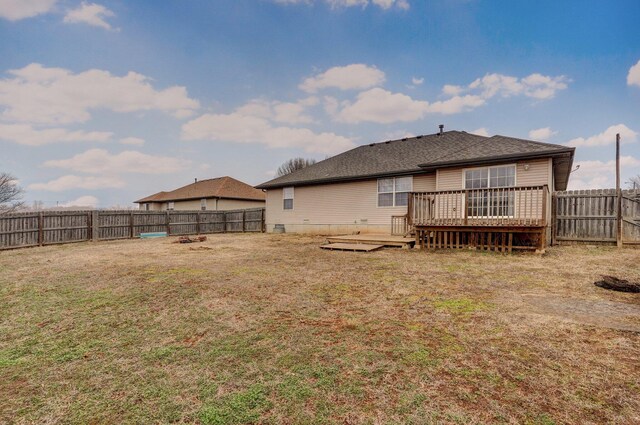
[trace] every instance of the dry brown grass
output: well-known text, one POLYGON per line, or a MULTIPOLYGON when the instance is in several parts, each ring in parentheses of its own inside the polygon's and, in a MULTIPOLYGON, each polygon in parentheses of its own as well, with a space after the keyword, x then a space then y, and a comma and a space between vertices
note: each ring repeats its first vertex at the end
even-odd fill
POLYGON ((319 238, 282 235, 217 235, 202 244, 178 245, 167 239, 76 244, 0 252, 0 423, 292 423, 523 423, 536 424, 569 423, 640 423, 640 295, 609 292, 591 284, 603 273, 640 281, 640 250, 578 247, 552 248, 547 255, 502 255, 465 251, 432 253, 392 249, 366 254, 321 251, 319 238))

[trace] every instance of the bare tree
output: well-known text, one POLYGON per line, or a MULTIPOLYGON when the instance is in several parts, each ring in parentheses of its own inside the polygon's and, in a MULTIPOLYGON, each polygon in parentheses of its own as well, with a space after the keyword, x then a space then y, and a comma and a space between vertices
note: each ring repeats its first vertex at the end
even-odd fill
POLYGON ((629 179, 626 184, 632 189, 640 189, 640 174, 630 178, 629 179))
POLYGON ((316 160, 312 159, 308 159, 297 157, 299 158, 294 158, 290 159, 284 163, 278 168, 276 173, 277 177, 280 177, 289 174, 293 172, 304 168, 308 166, 316 163, 316 160))
POLYGON ((23 190, 17 183, 17 179, 9 173, 1 172, 0 175, 0 215, 14 212, 20 208, 23 204, 22 199, 23 190))

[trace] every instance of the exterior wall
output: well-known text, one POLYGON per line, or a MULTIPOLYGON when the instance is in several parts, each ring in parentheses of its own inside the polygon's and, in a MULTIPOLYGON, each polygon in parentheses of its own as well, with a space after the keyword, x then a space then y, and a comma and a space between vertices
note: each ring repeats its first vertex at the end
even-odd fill
MULTIPOLYGON (((517 162, 516 165, 516 186, 528 186, 549 185, 550 191, 552 186, 552 160, 550 159, 541 159, 517 162), (529 166, 529 170, 525 170, 525 165, 529 166)), ((482 168, 480 167, 456 167, 437 170, 437 190, 459 190, 464 189, 463 170, 474 168, 482 168)))
MULTIPOLYGON (((320 185, 294 187, 294 206, 292 210, 283 210, 283 188, 267 190, 266 215, 266 224, 267 232, 272 232, 275 224, 285 224, 285 232, 302 233, 327 234, 349 233, 356 231, 375 233, 391 233, 391 215, 403 215, 407 213, 407 207, 377 207, 377 179, 370 180, 320 185)), ((435 191, 435 174, 413 176, 413 191, 435 191)))
MULTIPOLYGON (((207 198, 207 203, 206 210, 231 210, 240 209, 263 208, 265 207, 265 201, 242 200, 207 198)), ((189 210, 193 211, 197 210, 201 210, 201 203, 200 198, 196 200, 176 201, 174 203, 174 210, 184 211, 189 210)), ((155 202, 153 203, 149 203, 151 211, 166 211, 168 207, 168 202, 155 202)), ((139 206, 142 210, 142 205, 139 206)))

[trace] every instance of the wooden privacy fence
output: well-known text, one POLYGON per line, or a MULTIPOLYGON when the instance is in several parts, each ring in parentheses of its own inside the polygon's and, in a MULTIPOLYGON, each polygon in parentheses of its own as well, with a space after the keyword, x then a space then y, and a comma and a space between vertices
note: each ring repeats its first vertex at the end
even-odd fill
MULTIPOLYGON (((553 243, 616 243, 617 223, 617 198, 615 189, 596 189, 590 190, 558 191, 553 194, 552 212, 553 216, 553 243)), ((621 210, 622 222, 622 242, 628 244, 640 244, 640 191, 624 190, 622 194, 622 206, 621 210)))
POLYGON ((154 232, 165 232, 169 235, 180 235, 237 232, 264 232, 265 209, 247 209, 228 211, 140 211, 118 210, 70 211, 45 211, 0 215, 0 250, 4 249, 74 242, 137 238, 141 233, 154 232))

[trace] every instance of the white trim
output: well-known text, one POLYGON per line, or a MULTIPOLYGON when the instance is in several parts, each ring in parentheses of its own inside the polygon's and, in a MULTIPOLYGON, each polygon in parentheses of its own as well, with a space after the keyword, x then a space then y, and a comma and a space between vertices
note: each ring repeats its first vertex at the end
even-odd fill
MULTIPOLYGON (((462 177, 462 190, 467 190, 466 185, 466 171, 486 169, 500 167, 514 166, 514 186, 506 186, 509 187, 517 187, 518 163, 510 163, 508 164, 492 165, 488 166, 478 167, 474 167, 462 168, 461 179, 462 177)), ((489 174, 488 176, 489 180, 490 178, 489 174)))
POLYGON ((413 191, 414 183, 414 175, 410 175, 406 176, 399 176, 379 178, 375 180, 376 184, 376 208, 405 208, 409 205, 396 205, 395 198, 396 193, 410 193, 413 191), (396 192, 395 185, 396 180, 401 178, 410 178, 411 186, 408 191, 404 191, 396 192), (382 180, 389 180, 389 179, 393 180, 393 189, 391 192, 379 192, 379 181, 382 180), (379 206, 379 195, 389 193, 390 193, 393 195, 393 205, 385 206, 379 206))
POLYGON ((295 207, 295 203, 294 199, 295 197, 294 190, 294 186, 291 186, 287 187, 283 187, 282 190, 282 207, 283 211, 293 211, 295 207), (287 200, 291 200, 291 204, 292 204, 291 208, 285 208, 283 202, 287 200), (286 197, 287 195, 289 193, 290 197, 286 197))

